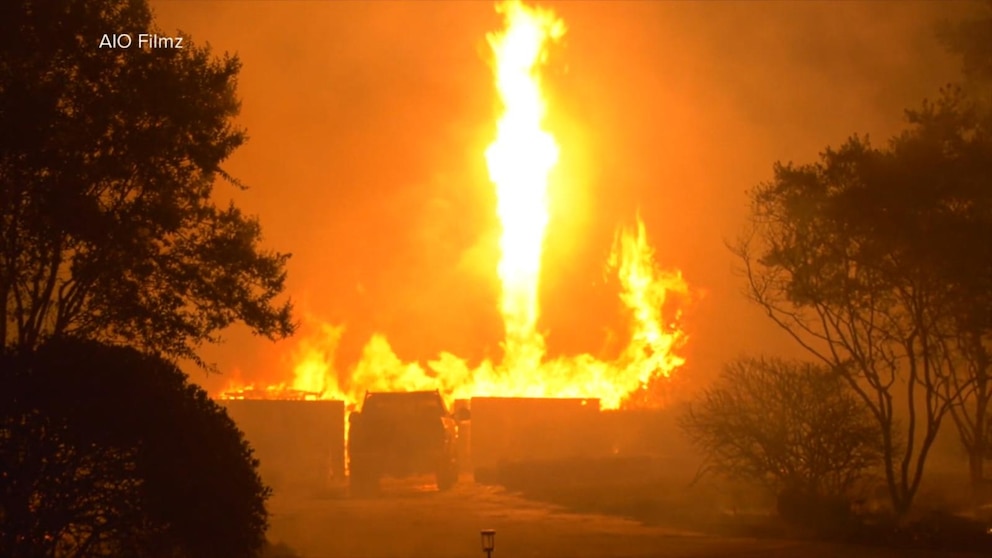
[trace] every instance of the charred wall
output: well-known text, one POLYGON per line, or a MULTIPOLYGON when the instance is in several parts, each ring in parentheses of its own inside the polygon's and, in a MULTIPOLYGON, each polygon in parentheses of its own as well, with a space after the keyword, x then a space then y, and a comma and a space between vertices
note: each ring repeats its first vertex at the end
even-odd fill
POLYGON ((588 468, 595 477, 599 469, 622 470, 624 475, 631 475, 630 467, 638 470, 663 464, 664 468, 690 478, 698 466, 700 460, 676 425, 676 411, 671 409, 651 410, 600 410, 599 401, 593 399, 515 398, 472 398, 471 403, 471 427, 468 446, 476 479, 482 482, 500 482, 501 472, 539 467, 588 468))
POLYGON ((287 489, 321 489, 337 479, 343 479, 345 474, 345 407, 342 401, 254 400, 229 400, 221 402, 254 449, 260 464, 260 472, 265 482, 276 490, 287 489))
POLYGON ((470 452, 476 479, 484 481, 491 478, 500 464, 534 460, 550 460, 574 457, 599 455, 604 453, 603 437, 596 432, 600 425, 599 401, 594 399, 519 398, 477 397, 471 400, 471 421, 470 452))

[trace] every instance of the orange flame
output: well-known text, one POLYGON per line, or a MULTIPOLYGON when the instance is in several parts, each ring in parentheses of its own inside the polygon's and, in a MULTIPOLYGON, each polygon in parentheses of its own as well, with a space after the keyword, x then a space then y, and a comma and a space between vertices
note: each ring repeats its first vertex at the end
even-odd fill
POLYGON ((544 237, 549 218, 548 195, 548 177, 558 160, 559 152, 554 137, 542 127, 546 109, 536 69, 542 61, 545 43, 560 37, 565 31, 563 23, 549 11, 530 9, 515 1, 502 4, 496 9, 506 17, 507 29, 501 34, 489 34, 488 39, 496 59, 495 70, 496 85, 505 109, 497 127, 497 137, 486 152, 489 173, 497 192, 497 212, 502 228, 498 274, 503 286, 502 307, 506 334, 504 362, 514 368, 536 366, 544 355, 544 340, 535 329, 539 314, 538 287, 544 237))
POLYGON ((662 315, 671 296, 684 297, 690 293, 680 272, 663 272, 656 264, 642 220, 638 219, 634 227, 619 228, 608 265, 618 278, 621 288, 620 299, 631 315, 630 342, 615 361, 606 362, 586 354, 542 360, 523 367, 520 360, 486 361, 474 368, 455 355, 445 352, 426 364, 404 362, 395 355, 387 339, 380 334, 373 335, 365 347, 358 363, 342 376, 333 367, 335 352, 343 329, 315 321, 317 333, 300 339, 293 355, 295 364, 291 381, 258 389, 233 382, 220 398, 319 398, 343 400, 349 405, 359 404, 366 390, 377 391, 440 389, 448 400, 484 396, 561 397, 598 398, 603 409, 618 409, 628 397, 657 380, 671 376, 685 361, 677 353, 689 338, 679 327, 680 311, 669 317, 662 315))
POLYGON ((503 360, 497 364, 486 360, 474 369, 457 356, 444 352, 428 364, 404 363, 394 354, 386 338, 378 333, 369 340, 358 363, 343 376, 333 369, 334 355, 344 328, 318 323, 318 333, 302 339, 294 356, 294 381, 247 394, 234 383, 221 397, 256 396, 271 397, 306 395, 342 400, 351 405, 360 401, 365 391, 440 389, 449 400, 479 396, 574 397, 600 399, 600 408, 613 409, 657 379, 668 377, 685 362, 675 353, 688 340, 678 323, 680 312, 666 320, 663 314, 669 294, 688 295, 688 289, 680 273, 659 270, 639 216, 634 227, 618 229, 608 267, 617 275, 621 288, 620 299, 632 315, 629 345, 614 362, 604 362, 588 354, 546 360, 544 338, 536 329, 540 310, 538 290, 544 240, 549 219, 548 181, 560 154, 554 136, 543 127, 546 107, 536 69, 546 60, 545 46, 565 34, 565 24, 549 10, 529 8, 517 1, 506 1, 497 7, 508 25, 503 32, 486 36, 494 54, 495 81, 503 107, 495 139, 485 153, 490 176, 497 193, 497 213, 501 223, 500 254, 497 271, 502 287, 501 307, 505 331, 503 360))

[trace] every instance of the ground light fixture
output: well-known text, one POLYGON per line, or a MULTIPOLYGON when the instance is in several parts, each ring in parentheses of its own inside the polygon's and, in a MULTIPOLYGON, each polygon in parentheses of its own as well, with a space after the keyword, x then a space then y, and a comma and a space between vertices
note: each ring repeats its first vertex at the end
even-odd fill
POLYGON ((491 558, 495 545, 495 530, 491 529, 485 529, 481 531, 481 537, 482 549, 486 554, 487 558, 491 558))

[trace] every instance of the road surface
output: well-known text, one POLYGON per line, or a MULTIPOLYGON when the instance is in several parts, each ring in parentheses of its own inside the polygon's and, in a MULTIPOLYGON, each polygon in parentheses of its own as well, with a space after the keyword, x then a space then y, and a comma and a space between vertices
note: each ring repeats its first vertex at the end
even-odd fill
POLYGON ((381 495, 365 498, 350 498, 344 489, 317 496, 291 496, 277 493, 271 501, 270 540, 285 543, 306 558, 482 558, 479 530, 490 528, 496 530, 496 547, 492 558, 554 557, 559 558, 625 558, 629 557, 678 558, 828 558, 898 558, 968 556, 795 541, 719 537, 648 526, 617 517, 573 513, 548 504, 530 501, 493 486, 477 485, 466 479, 450 492, 436 492, 429 478, 404 481, 384 481, 381 495))

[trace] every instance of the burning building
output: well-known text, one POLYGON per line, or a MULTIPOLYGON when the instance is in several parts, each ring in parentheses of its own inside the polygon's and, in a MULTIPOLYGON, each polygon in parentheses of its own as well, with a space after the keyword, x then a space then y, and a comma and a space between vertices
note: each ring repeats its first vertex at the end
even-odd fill
MULTIPOLYGON (((548 47, 566 33, 565 23, 550 10, 529 7, 516 0, 498 4, 506 28, 486 36, 493 56, 494 81, 502 107, 494 140, 484 154, 496 198, 495 212, 500 221, 499 260, 493 266, 502 288, 499 305, 504 327, 501 359, 473 365, 451 353, 443 353, 429 363, 404 362, 395 355, 384 335, 372 335, 359 361, 347 370, 336 370, 333 359, 344 326, 321 323, 311 324, 317 335, 300 339, 294 359, 293 378, 257 391, 271 394, 289 389, 316 394, 314 398, 356 405, 367 391, 441 390, 449 402, 472 399, 472 458, 477 468, 491 466, 502 458, 539 454, 550 457, 603 451, 586 439, 563 437, 562 433, 589 429, 599 409, 620 409, 631 396, 669 378, 684 362, 677 352, 688 339, 680 324, 680 310, 672 311, 673 299, 683 299, 690 292, 680 272, 659 269, 643 223, 618 228, 607 267, 618 278, 620 301, 630 314, 629 342, 616 358, 608 361, 586 354, 549 357, 544 336, 537 326, 540 315, 539 285, 545 238, 550 219, 549 185, 559 158, 558 142, 545 124, 546 103, 539 70, 548 60, 548 47)), ((254 403, 231 402, 232 413, 247 413, 254 403)), ((244 392, 245 385, 231 384, 225 394, 244 392)), ((338 444, 338 425, 334 422, 334 445, 338 444)), ((297 402, 300 408, 317 402, 297 402)))

